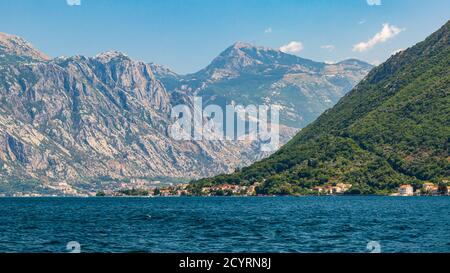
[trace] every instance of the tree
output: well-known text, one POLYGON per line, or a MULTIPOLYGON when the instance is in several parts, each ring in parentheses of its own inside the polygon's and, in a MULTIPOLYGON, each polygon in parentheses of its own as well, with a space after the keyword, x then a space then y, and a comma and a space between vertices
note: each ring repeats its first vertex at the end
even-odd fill
POLYGON ((154 191, 153 195, 160 195, 160 189, 159 188, 155 188, 154 191))
POLYGON ((442 195, 446 195, 448 193, 448 189, 446 184, 441 182, 438 185, 438 194, 442 195))

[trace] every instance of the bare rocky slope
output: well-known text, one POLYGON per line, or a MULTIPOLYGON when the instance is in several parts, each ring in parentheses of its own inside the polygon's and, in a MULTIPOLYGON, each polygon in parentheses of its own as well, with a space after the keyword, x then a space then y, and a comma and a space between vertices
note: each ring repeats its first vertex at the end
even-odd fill
MULTIPOLYGON (((93 57, 76 56, 51 59, 20 38, 12 35, 0 34, 0 193, 7 194, 18 192, 61 193, 82 193, 91 192, 135 179, 152 179, 156 177, 195 178, 231 171, 266 156, 259 151, 257 142, 181 141, 174 140, 168 136, 171 106, 181 101, 188 101, 192 93, 184 92, 178 88, 185 78, 159 66, 136 61, 119 52, 106 52, 93 57)), ((295 128, 283 126, 284 141, 294 134, 295 128)), ((359 72, 355 79, 363 76, 365 72, 359 72)))
POLYGON ((217 104, 222 106, 232 103, 244 105, 254 104, 259 105, 264 104, 276 106, 280 111, 280 124, 295 128, 303 128, 311 122, 327 109, 331 107, 344 95, 349 91, 372 69, 373 65, 354 59, 350 59, 332 64, 310 60, 269 48, 257 46, 241 42, 237 42, 221 53, 205 68, 196 73, 187 75, 178 75, 174 72, 162 66, 152 65, 155 74, 164 84, 169 91, 201 96, 205 104, 217 104))

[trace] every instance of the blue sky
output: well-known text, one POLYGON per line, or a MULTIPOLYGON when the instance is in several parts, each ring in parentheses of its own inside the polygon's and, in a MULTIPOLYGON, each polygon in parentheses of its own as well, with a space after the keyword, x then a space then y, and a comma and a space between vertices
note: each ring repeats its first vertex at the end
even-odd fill
POLYGON ((288 52, 317 61, 337 61, 352 57, 374 63, 382 62, 397 50, 406 48, 422 40, 450 19, 450 0, 442 0, 263 0, 116 0, 1 0, 0 5, 0 31, 22 36, 51 57, 81 54, 91 56, 106 50, 118 50, 127 53, 130 57, 147 62, 153 62, 166 65, 179 73, 192 73, 202 68, 227 47, 237 41, 243 41, 267 47, 280 48, 288 52))

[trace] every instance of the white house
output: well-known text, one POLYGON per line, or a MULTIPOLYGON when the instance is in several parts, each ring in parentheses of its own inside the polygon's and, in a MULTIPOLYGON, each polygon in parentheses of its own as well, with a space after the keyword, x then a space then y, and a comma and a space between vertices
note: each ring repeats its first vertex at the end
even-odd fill
POLYGON ((414 194, 414 190, 412 186, 410 185, 408 185, 404 184, 406 185, 401 185, 399 188, 399 195, 404 196, 412 196, 414 194))

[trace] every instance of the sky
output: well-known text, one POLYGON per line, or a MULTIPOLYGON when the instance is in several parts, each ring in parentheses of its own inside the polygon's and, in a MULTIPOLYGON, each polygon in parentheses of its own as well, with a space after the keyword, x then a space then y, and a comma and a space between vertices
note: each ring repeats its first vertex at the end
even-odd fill
POLYGON ((422 40, 435 31, 450 19, 450 0, 278 0, 55 0, 0 0, 0 31, 20 36, 32 43, 35 47, 52 57, 79 55, 93 56, 108 50, 122 51, 134 59, 146 62, 152 62, 167 66, 180 74, 193 73, 208 65, 218 54, 237 41, 247 42, 260 46, 269 47, 317 61, 335 62, 353 57, 376 65, 384 61, 393 53, 409 47, 422 40))

